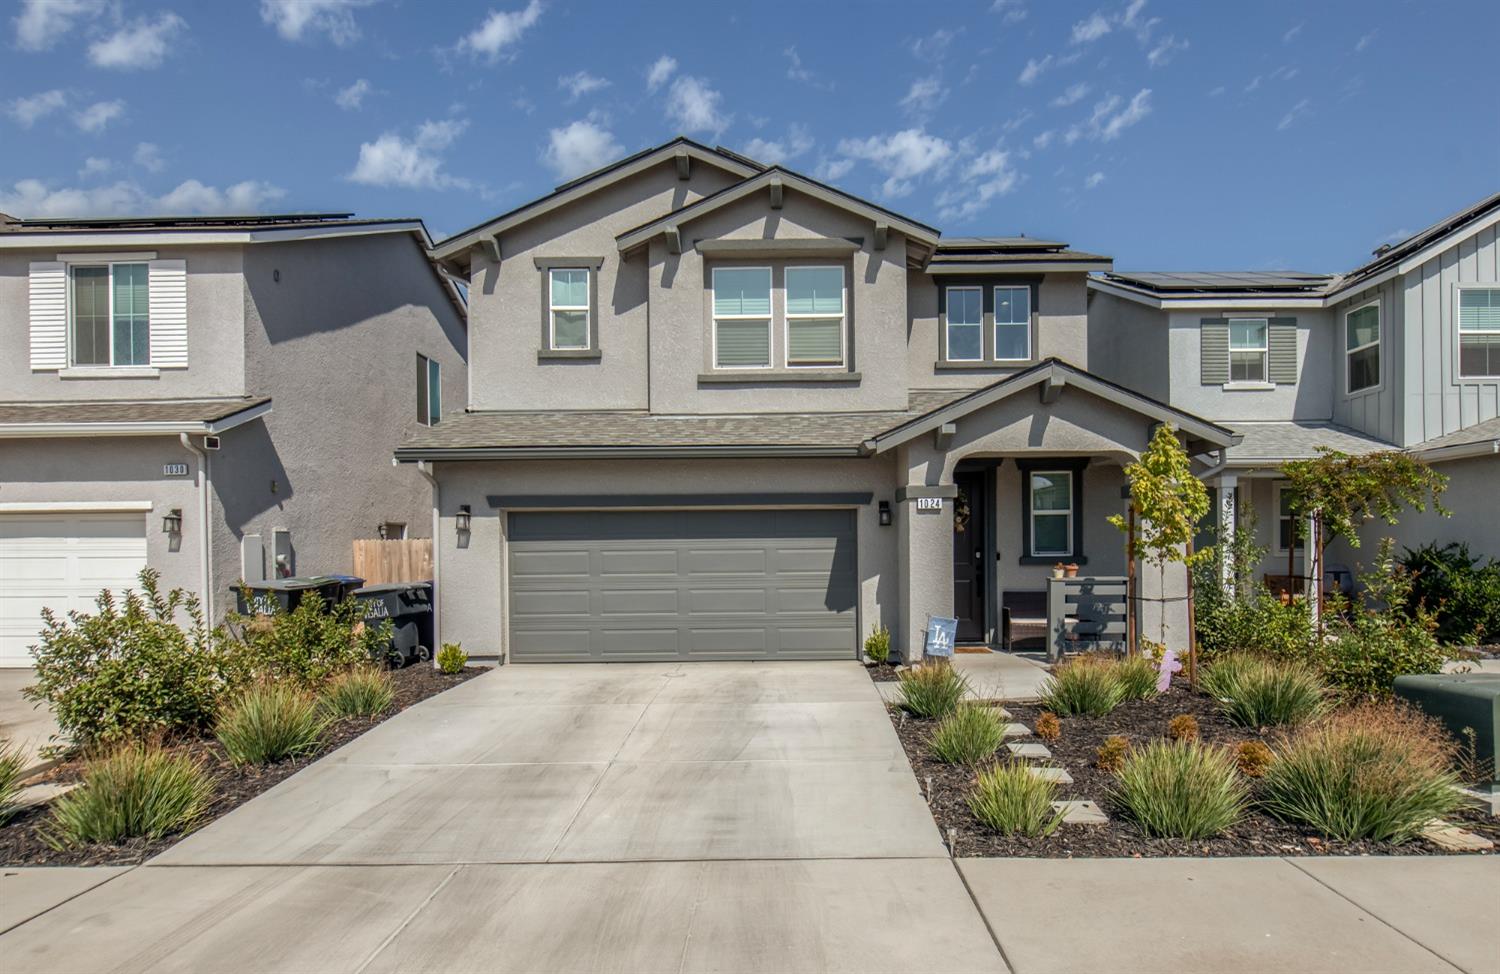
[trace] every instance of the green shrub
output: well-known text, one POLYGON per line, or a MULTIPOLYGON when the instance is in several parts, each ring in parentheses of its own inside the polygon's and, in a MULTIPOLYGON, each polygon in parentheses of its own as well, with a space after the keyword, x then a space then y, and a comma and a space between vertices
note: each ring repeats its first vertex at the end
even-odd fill
POLYGON ((1435 614, 1437 624, 1434 636, 1443 644, 1462 645, 1500 641, 1500 561, 1492 559, 1484 565, 1470 552, 1467 544, 1453 542, 1442 546, 1432 542, 1416 550, 1407 549, 1400 562, 1411 575, 1413 583, 1412 604, 1423 606, 1435 614))
POLYGON ((891 647, 891 633, 883 624, 875 628, 867 637, 864 643, 865 654, 874 662, 883 664, 889 662, 891 647))
POLYGON ((437 655, 436 660, 440 669, 443 673, 452 675, 461 672, 467 664, 467 655, 458 643, 444 643, 437 655))
POLYGON ((1114 663, 1115 675, 1121 686, 1123 701, 1149 699, 1158 695, 1157 685, 1160 675, 1157 665, 1150 659, 1142 655, 1124 656, 1114 663))
POLYGON ((1018 834, 1031 837, 1043 837, 1052 834, 1062 822, 1064 812, 1053 809, 1052 805, 1058 788, 1057 782, 1034 775, 1027 764, 1017 761, 997 765, 979 772, 968 798, 969 809, 980 822, 1003 834, 1018 834))
POLYGON ((22 774, 27 764, 26 751, 22 745, 8 741, 0 741, 0 825, 9 820, 19 810, 16 803, 22 789, 22 774))
POLYGON ((1259 574, 1268 549, 1255 543, 1256 525, 1252 510, 1245 508, 1231 540, 1215 546, 1220 556, 1194 565, 1194 618, 1200 653, 1206 660, 1225 652, 1246 651, 1277 658, 1308 659, 1317 643, 1317 633, 1304 602, 1299 599, 1283 602, 1265 586, 1259 574), (1229 582, 1224 578, 1227 561, 1229 582))
POLYGON ((1237 770, 1235 758, 1229 751, 1195 741, 1171 742, 1157 740, 1127 754, 1112 792, 1112 799, 1150 835, 1197 840, 1218 835, 1243 817, 1249 790, 1237 770))
POLYGON ((387 671, 370 666, 362 666, 336 675, 326 685, 321 695, 321 702, 328 714, 335 718, 360 717, 375 717, 386 711, 393 702, 395 693, 394 683, 387 671))
POLYGON ((242 634, 242 642, 234 649, 235 681, 241 685, 264 681, 288 681, 307 689, 318 689, 332 674, 373 661, 385 662, 390 652, 391 625, 388 619, 375 626, 366 625, 361 604, 352 598, 328 605, 315 592, 306 594, 294 610, 250 617, 231 616, 230 621, 242 634))
POLYGON ((1281 748, 1263 776, 1263 805, 1271 814, 1288 821, 1310 825, 1326 835, 1346 841, 1369 839, 1403 842, 1415 835, 1426 823, 1458 808, 1464 799, 1453 787, 1457 779, 1450 769, 1454 747, 1438 724, 1406 707, 1387 703, 1366 705, 1342 711, 1301 731, 1281 748))
POLYGON ((94 614, 72 611, 62 618, 43 608, 44 627, 35 650, 36 681, 23 692, 29 699, 48 703, 64 736, 82 747, 206 725, 212 718, 215 700, 224 687, 225 643, 222 631, 208 629, 197 597, 181 589, 160 593, 157 572, 147 568, 139 574, 139 588, 126 590, 120 599, 106 589, 96 598, 94 614), (176 623, 179 613, 188 623, 186 630, 176 623))
POLYGON ((1118 666, 1111 660, 1100 656, 1084 655, 1066 660, 1056 666, 1041 688, 1041 704, 1060 716, 1102 716, 1111 712, 1123 701, 1125 689, 1118 675, 1118 666))
POLYGON ((914 716, 921 718, 940 718, 952 713, 959 705, 969 688, 968 681, 949 664, 933 662, 913 667, 901 672, 899 682, 900 706, 914 716))
POLYGON ((1288 660, 1279 662, 1240 653, 1230 653, 1217 658, 1204 669, 1201 684, 1204 690, 1218 701, 1221 710, 1235 723, 1249 727, 1300 725, 1318 715, 1325 709, 1326 690, 1317 672, 1303 664, 1288 660))
POLYGON ((154 746, 129 745, 87 763, 80 786, 53 801, 51 820, 42 827, 41 836, 51 847, 59 849, 92 843, 114 843, 137 837, 152 839, 191 827, 204 813, 214 793, 214 784, 201 761, 154 746))
POLYGON ((310 694, 286 684, 258 684, 240 692, 220 716, 214 732, 235 764, 266 764, 305 754, 317 748, 329 721, 317 699, 310 694))
POLYGON ((1330 617, 1327 638, 1317 658, 1328 684, 1347 694, 1380 697, 1390 696, 1396 676, 1439 672, 1452 654, 1443 649, 1435 635, 1437 624, 1433 611, 1413 600, 1413 579, 1391 556, 1391 543, 1388 538, 1381 544, 1374 571, 1360 576, 1365 588, 1366 604, 1356 605, 1347 613, 1330 617))
POLYGON ((993 756, 1004 741, 1006 723, 994 708, 978 702, 970 701, 963 703, 941 720, 931 736, 930 745, 933 754, 937 759, 946 763, 973 766, 993 756))

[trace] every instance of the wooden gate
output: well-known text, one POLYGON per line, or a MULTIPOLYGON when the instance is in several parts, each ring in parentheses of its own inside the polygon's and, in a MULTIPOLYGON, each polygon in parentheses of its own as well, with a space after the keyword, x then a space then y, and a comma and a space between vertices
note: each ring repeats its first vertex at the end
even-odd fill
POLYGON ((431 581, 434 575, 432 539, 415 539, 393 540, 362 539, 353 541, 353 573, 370 585, 403 582, 431 581))

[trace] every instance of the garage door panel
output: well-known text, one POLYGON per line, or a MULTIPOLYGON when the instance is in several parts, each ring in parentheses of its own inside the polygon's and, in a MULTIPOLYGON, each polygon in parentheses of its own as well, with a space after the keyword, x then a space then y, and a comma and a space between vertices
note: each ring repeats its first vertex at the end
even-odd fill
POLYGON ((830 599, 830 588, 781 587, 776 590, 777 608, 781 614, 803 614, 825 616, 832 614, 837 617, 853 613, 854 607, 851 602, 830 599))
POLYGON ((686 554, 686 572, 693 576, 715 576, 732 575, 761 576, 765 574, 767 566, 767 552, 762 549, 743 550, 727 546, 721 549, 701 549, 689 550, 686 554))
POLYGON ((767 612, 769 602, 765 589, 739 589, 735 588, 707 589, 695 588, 689 592, 688 612, 693 615, 716 614, 745 614, 759 616, 767 612))
POLYGON ((695 657, 702 657, 731 659, 751 657, 766 654, 770 648, 765 628, 690 628, 688 632, 695 657))
POLYGON ((662 654, 665 648, 674 652, 679 640, 679 630, 674 626, 657 628, 605 628, 600 633, 600 646, 602 657, 610 659, 620 659, 624 658, 645 659, 654 658, 662 654))
POLYGON ((855 568, 852 540, 849 544, 833 546, 782 547, 777 550, 775 560, 776 571, 783 574, 822 574, 852 572, 855 568))
POLYGON ((585 590, 554 590, 516 591, 513 600, 513 610, 518 616, 527 617, 552 616, 563 618, 589 617, 590 613, 590 591, 585 590))
POLYGON ((822 627, 812 628, 783 627, 779 630, 781 655, 826 658, 828 654, 840 651, 848 647, 844 631, 822 627))
POLYGON ((603 548, 600 552, 600 574, 607 576, 675 576, 678 571, 678 553, 674 550, 656 550, 634 547, 618 549, 603 548))
POLYGON ((517 552, 513 562, 513 572, 518 575, 536 577, 576 577, 585 578, 590 575, 590 553, 586 550, 558 551, 528 551, 517 552))
POLYGON ((516 656, 540 662, 553 661, 586 661, 591 659, 591 631, 586 629, 570 629, 530 630, 524 629, 511 632, 512 651, 516 656))
POLYGON ((607 617, 660 614, 676 616, 679 610, 679 594, 677 590, 641 589, 612 589, 601 593, 600 605, 602 614, 607 617))

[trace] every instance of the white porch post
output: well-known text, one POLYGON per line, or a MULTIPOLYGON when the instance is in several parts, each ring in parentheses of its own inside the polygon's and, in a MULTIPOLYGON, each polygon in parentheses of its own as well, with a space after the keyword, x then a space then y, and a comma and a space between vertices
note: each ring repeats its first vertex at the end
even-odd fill
POLYGON ((1236 581, 1230 552, 1234 543, 1237 529, 1237 474, 1225 473, 1217 478, 1221 579, 1227 592, 1233 596, 1236 581))

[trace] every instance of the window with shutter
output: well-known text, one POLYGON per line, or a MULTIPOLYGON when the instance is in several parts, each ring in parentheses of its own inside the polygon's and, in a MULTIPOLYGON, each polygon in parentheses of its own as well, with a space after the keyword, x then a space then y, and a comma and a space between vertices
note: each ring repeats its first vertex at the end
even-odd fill
POLYGON ((1264 383, 1267 377, 1268 323, 1265 318, 1251 319, 1231 318, 1228 323, 1229 333, 1229 382, 1234 383, 1264 383))
POLYGON ((1230 381, 1230 344, 1229 325, 1226 318, 1203 318, 1200 323, 1200 369, 1201 383, 1207 385, 1224 385, 1230 381))
POLYGON ((33 262, 29 268, 30 368, 34 371, 52 371, 67 367, 67 272, 63 262, 33 262))

